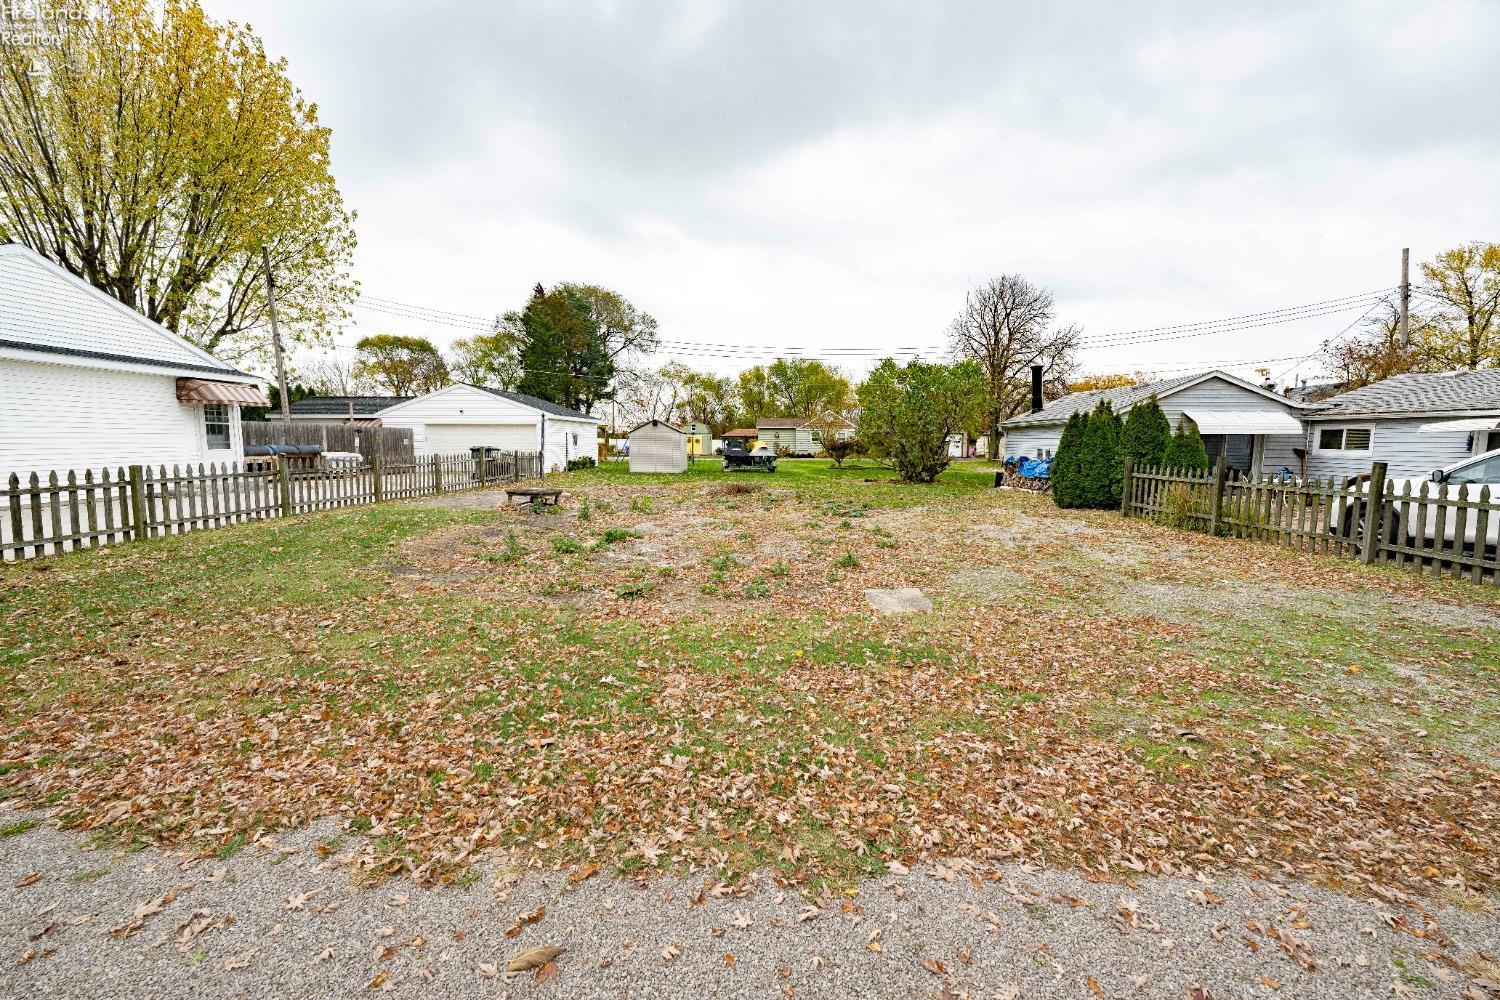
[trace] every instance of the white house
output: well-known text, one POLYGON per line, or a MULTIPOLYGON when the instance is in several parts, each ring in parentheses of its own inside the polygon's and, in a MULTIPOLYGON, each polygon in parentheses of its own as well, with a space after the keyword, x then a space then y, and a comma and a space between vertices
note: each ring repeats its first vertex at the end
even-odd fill
POLYGON ((20 244, 0 244, 0 474, 115 468, 132 464, 161 465, 238 462, 244 459, 239 414, 241 405, 269 405, 256 377, 233 368, 20 244))
POLYGON ((826 410, 813 418, 791 417, 761 418, 756 424, 758 439, 773 451, 780 453, 784 449, 793 456, 810 456, 818 454, 822 448, 822 439, 826 434, 840 440, 853 438, 857 432, 856 425, 834 412, 826 410))
POLYGON ((1076 392, 1050 402, 1037 411, 1004 421, 1004 457, 1049 457, 1054 454, 1066 422, 1073 413, 1092 410, 1101 400, 1108 400, 1118 414, 1125 415, 1131 407, 1154 394, 1174 431, 1183 415, 1196 422, 1211 461, 1224 454, 1230 467, 1246 474, 1273 474, 1284 468, 1300 475, 1305 442, 1302 418, 1308 406, 1221 371, 1210 371, 1157 382, 1113 389, 1076 392))
POLYGON ((592 416, 527 394, 520 394, 457 382, 439 390, 406 400, 369 415, 379 417, 385 427, 411 427, 416 455, 465 455, 472 447, 488 447, 543 454, 543 467, 548 471, 562 470, 569 460, 581 456, 598 457, 598 423, 592 416))
POLYGON ((686 471, 688 464, 688 443, 685 431, 662 421, 654 419, 638 425, 629 431, 629 471, 633 473, 680 473, 686 471))
POLYGON ((1374 461, 1386 461, 1391 478, 1408 478, 1420 476, 1473 455, 1500 448, 1500 370, 1487 370, 1398 375, 1322 401, 1304 415, 1308 426, 1308 476, 1343 478, 1369 472, 1374 461))

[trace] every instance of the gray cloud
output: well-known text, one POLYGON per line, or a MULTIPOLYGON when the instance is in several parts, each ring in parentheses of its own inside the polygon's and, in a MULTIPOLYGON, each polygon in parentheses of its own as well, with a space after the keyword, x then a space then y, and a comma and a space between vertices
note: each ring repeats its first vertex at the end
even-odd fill
POLYGON ((1435 244, 1495 233, 1500 136, 1494 127, 1494 67, 1500 64, 1500 5, 1490 3, 1332 2, 1252 5, 944 2, 776 3, 371 3, 205 0, 215 15, 253 22, 335 131, 335 170, 363 218, 361 264, 382 282, 410 278, 413 295, 447 305, 454 288, 481 284, 467 269, 505 270, 508 285, 580 275, 574 268, 611 269, 597 280, 637 282, 627 290, 702 339, 715 323, 764 330, 768 319, 752 309, 741 319, 703 315, 703 295, 733 291, 736 272, 770 275, 811 329, 839 329, 798 284, 811 273, 832 302, 872 302, 860 336, 910 344, 913 321, 925 336, 945 323, 938 287, 956 309, 965 283, 1006 268, 1041 274, 1092 324, 1142 325, 1262 306, 1307 300, 1370 286, 1377 241, 1435 244))

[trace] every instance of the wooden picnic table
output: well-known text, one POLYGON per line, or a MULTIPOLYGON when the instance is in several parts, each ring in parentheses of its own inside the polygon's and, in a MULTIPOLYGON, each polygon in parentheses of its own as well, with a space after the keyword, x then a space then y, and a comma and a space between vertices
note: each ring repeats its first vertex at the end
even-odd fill
POLYGON ((506 489, 507 506, 519 498, 522 503, 529 503, 535 506, 559 506, 562 492, 560 488, 529 487, 527 488, 514 488, 506 489))

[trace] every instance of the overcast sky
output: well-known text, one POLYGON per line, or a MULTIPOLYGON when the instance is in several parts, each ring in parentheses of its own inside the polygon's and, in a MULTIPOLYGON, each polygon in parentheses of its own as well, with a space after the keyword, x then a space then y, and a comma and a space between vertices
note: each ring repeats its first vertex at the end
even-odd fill
MULTIPOLYGON (((732 372, 788 348, 831 355, 856 373, 869 366, 861 352, 923 347, 935 358, 969 287, 1011 271, 1054 289, 1059 321, 1081 323, 1090 337, 1277 309, 1395 286, 1403 245, 1417 262, 1461 241, 1500 238, 1500 3, 1007 3, 871 2, 550 3, 204 0, 212 14, 252 24, 333 130, 335 172, 348 204, 359 212, 357 274, 366 294, 480 316, 520 307, 535 282, 586 281, 613 287, 658 318, 665 340, 731 346, 663 351, 696 365, 732 372)), ((1305 355, 1358 317, 1364 305, 1333 315, 1215 335, 1089 348, 1087 370, 1164 372, 1305 355)), ((426 335, 443 344, 466 331, 360 310, 352 335, 385 331, 426 335)))

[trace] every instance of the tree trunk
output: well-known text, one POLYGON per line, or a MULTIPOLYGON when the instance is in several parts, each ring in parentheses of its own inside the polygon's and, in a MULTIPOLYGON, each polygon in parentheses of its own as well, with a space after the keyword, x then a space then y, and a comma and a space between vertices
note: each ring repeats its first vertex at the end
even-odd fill
POLYGON ((999 454, 1000 428, 1000 416, 998 412, 992 414, 986 449, 986 458, 992 462, 998 460, 999 454))

